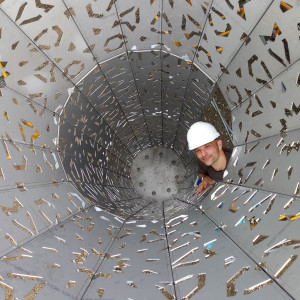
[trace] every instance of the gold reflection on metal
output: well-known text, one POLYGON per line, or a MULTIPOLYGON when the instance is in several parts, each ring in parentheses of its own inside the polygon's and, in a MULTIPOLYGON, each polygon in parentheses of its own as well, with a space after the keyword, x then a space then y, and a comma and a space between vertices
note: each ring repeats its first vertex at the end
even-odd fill
POLYGON ((244 290, 244 293, 242 294, 246 295, 256 291, 268 285, 273 283, 273 280, 271 279, 269 279, 265 281, 249 288, 244 290))
POLYGON ((160 234, 156 231, 153 230, 148 233, 153 234, 159 236, 164 236, 164 234, 160 234))
POLYGON ((59 184, 57 180, 53 178, 50 178, 51 182, 58 188, 59 188, 59 184))
POLYGON ((71 42, 69 46, 68 51, 72 52, 72 51, 76 49, 76 46, 71 42))
POLYGON ((249 270, 251 268, 249 267, 244 267, 235 274, 232 278, 227 281, 227 297, 234 296, 238 293, 237 292, 235 288, 235 282, 244 272, 249 270))
POLYGON ((53 253, 57 253, 58 251, 54 248, 43 247, 43 249, 53 253))
POLYGON ((52 265, 48 265, 44 266, 47 268, 54 269, 59 269, 60 267, 60 265, 56 264, 50 264, 52 265))
POLYGON ((199 249, 200 248, 197 247, 193 248, 193 249, 189 251, 185 254, 172 263, 173 267, 175 265, 180 261, 184 259, 199 249))
POLYGON ((159 238, 161 239, 150 240, 146 242, 148 243, 152 243, 156 242, 163 241, 166 239, 164 238, 159 238))
POLYGON ((76 285, 76 281, 69 281, 68 284, 68 288, 75 287, 76 285))
POLYGON ((28 3, 26 2, 22 4, 19 9, 17 15, 15 19, 15 22, 20 19, 26 6, 28 3))
MULTIPOLYGON (((10 145, 14 148, 19 152, 21 152, 21 150, 12 139, 7 133, 5 133, 8 141, 9 141, 10 145)), ((24 162, 24 157, 26 161, 26 159, 23 155, 23 164, 24 162)))
POLYGON ((39 15, 38 16, 24 20, 20 25, 25 25, 35 22, 39 21, 42 17, 43 16, 39 15))
POLYGON ((147 261, 145 262, 155 262, 160 260, 161 259, 153 258, 149 258, 145 260, 147 261))
POLYGON ((39 212, 41 215, 46 221, 50 226, 53 226, 53 222, 49 219, 43 211, 39 210, 39 212))
POLYGON ((4 261, 12 261, 19 260, 27 258, 32 258, 32 256, 26 255, 19 255, 17 256, 7 257, 5 256, 1 259, 4 261))
POLYGON ((85 258, 87 258, 89 254, 85 249, 81 249, 81 252, 79 253, 74 253, 73 251, 74 256, 75 254, 76 259, 71 261, 75 262, 73 263, 79 264, 85 261, 85 258))
POLYGON ((28 294, 24 296, 25 300, 33 300, 44 287, 47 284, 45 283, 39 283, 41 284, 37 284, 28 294))
POLYGON ((72 219, 73 223, 79 227, 79 228, 83 230, 84 228, 81 224, 74 219, 72 219))
POLYGON ((91 270, 84 268, 86 267, 82 267, 77 270, 80 272, 87 273, 89 278, 92 279, 94 275, 94 272, 91 270))
POLYGON ((298 255, 294 255, 290 257, 284 265, 280 268, 278 272, 274 275, 277 279, 281 277, 287 270, 295 261, 297 259, 298 255))
POLYGON ((73 8, 71 7, 70 6, 67 10, 66 9, 64 13, 65 15, 68 19, 72 16, 76 16, 76 14, 73 8))
POLYGON ((129 235, 131 234, 129 233, 127 233, 123 235, 119 237, 118 236, 118 240, 120 240, 129 235))
POLYGON ((86 5, 86 9, 89 17, 92 18, 99 18, 97 19, 103 18, 104 15, 102 14, 95 14, 93 11, 92 6, 93 5, 90 4, 86 5))
POLYGON ((187 242, 187 243, 181 245, 176 247, 177 248, 173 248, 169 251, 172 252, 176 251, 191 244, 191 242, 187 242))
POLYGON ((149 249, 141 249, 136 251, 138 252, 136 253, 142 253, 148 250, 149 249))
POLYGON ((63 33, 63 31, 59 28, 60 27, 56 25, 51 28, 56 32, 58 36, 57 40, 54 45, 56 47, 58 47, 59 46, 62 39, 63 33))
POLYGON ((4 181, 5 179, 5 178, 2 168, 0 168, 0 176, 4 181))
POLYGON ((95 279, 99 278, 100 277, 104 278, 109 279, 111 278, 111 274, 107 273, 96 273, 95 275, 95 279))
POLYGON ((238 211, 239 209, 239 207, 235 208, 237 207, 234 207, 238 199, 238 197, 236 197, 232 202, 230 206, 229 210, 234 213, 238 211))
POLYGON ((7 274, 8 277, 13 279, 17 279, 32 280, 32 281, 35 280, 39 280, 43 278, 44 277, 30 275, 26 274, 8 273, 10 274, 7 274))
POLYGON ((8 207, 2 206, 0 205, 1 210, 8 216, 12 213, 18 213, 19 208, 21 208, 24 206, 15 198, 13 203, 13 207, 11 208, 12 207, 8 207))
POLYGON ((143 273, 148 274, 153 274, 157 275, 160 273, 150 270, 142 270, 143 273))
POLYGON ((81 241, 83 241, 83 238, 81 236, 76 233, 76 238, 81 241))
POLYGON ((6 232, 5 237, 9 242, 10 242, 12 246, 17 246, 17 244, 13 238, 8 234, 6 232))
POLYGON ((43 204, 49 204, 46 200, 42 199, 37 199, 39 200, 35 200, 34 202, 36 206, 41 206, 43 204))
POLYGON ((256 245, 264 240, 270 236, 264 235, 258 235, 258 237, 257 235, 253 241, 253 245, 256 245))
POLYGON ((64 70, 64 72, 65 74, 70 76, 71 79, 75 78, 81 73, 85 66, 83 62, 82 64, 81 61, 76 61, 74 60, 66 66, 64 70), (69 69, 74 65, 79 65, 81 62, 80 68, 78 72, 74 74, 69 74, 69 69))
POLYGON ((102 298, 104 294, 105 290, 103 289, 98 289, 97 291, 99 298, 102 298))
POLYGON ((4 297, 5 300, 10 300, 14 299, 13 296, 13 288, 3 282, 0 281, 0 287, 5 290, 5 297, 4 295, 5 299, 4 297))
POLYGON ((174 295, 173 295, 169 292, 163 287, 156 285, 156 286, 161 292, 168 300, 173 300, 175 299, 174 295))
POLYGON ((26 215, 29 221, 31 227, 35 233, 38 233, 37 228, 31 215, 27 210, 26 215))
POLYGON ((128 282, 126 284, 131 287, 136 288, 137 288, 137 287, 134 282, 130 281, 126 281, 128 282))
POLYGON ((108 228, 107 227, 107 232, 109 235, 112 240, 114 237, 110 229, 108 228))
POLYGON ((35 4, 37 8, 43 9, 45 13, 48 13, 54 6, 55 5, 44 4, 40 2, 42 1, 38 0, 35 0, 35 4))
POLYGON ((268 214, 272 207, 274 203, 276 197, 272 197, 272 198, 269 203, 268 206, 265 211, 264 214, 268 214))
POLYGON ((141 243, 145 241, 147 237, 146 236, 145 234, 144 234, 141 239, 140 242, 141 243))
POLYGON ((189 300, 191 298, 205 286, 206 276, 206 274, 204 273, 198 275, 198 286, 193 290, 186 296, 181 299, 183 300, 189 300))
POLYGON ((194 265, 199 263, 200 261, 200 259, 196 259, 198 260, 182 263, 178 264, 172 267, 175 268, 180 267, 184 267, 194 265))
POLYGON ((94 223, 90 223, 88 227, 88 231, 91 231, 94 227, 95 224, 94 223))
POLYGON ((22 225, 14 219, 13 218, 12 222, 15 226, 19 228, 25 232, 33 236, 34 235, 29 229, 22 225))
POLYGON ((294 202, 295 198, 291 198, 285 205, 283 208, 285 210, 289 208, 292 204, 294 202))
POLYGON ((208 259, 206 258, 211 258, 213 256, 219 254, 216 252, 205 248, 203 252, 205 255, 206 253, 205 258, 208 259))

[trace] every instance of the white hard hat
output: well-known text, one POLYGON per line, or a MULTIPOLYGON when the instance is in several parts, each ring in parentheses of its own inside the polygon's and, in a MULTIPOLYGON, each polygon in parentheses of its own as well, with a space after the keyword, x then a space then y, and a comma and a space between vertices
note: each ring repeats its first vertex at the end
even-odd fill
POLYGON ((210 124, 206 122, 201 122, 201 121, 193 124, 190 128, 187 133, 187 138, 189 150, 192 150, 212 141, 216 139, 216 138, 220 136, 219 132, 216 131, 215 127, 210 124))

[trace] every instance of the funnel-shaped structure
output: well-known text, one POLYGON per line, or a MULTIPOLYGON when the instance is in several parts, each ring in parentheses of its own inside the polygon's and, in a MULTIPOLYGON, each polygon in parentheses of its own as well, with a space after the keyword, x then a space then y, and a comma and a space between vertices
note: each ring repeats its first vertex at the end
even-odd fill
POLYGON ((0 0, 0 106, 1 110, 0 181, 0 254, 0 299, 201 299, 205 297, 212 299, 300 299, 299 283, 299 212, 300 173, 299 156, 300 109, 299 40, 300 36, 299 1, 249 0, 201 1, 197 0, 70 0, 40 1, 0 0), (194 185, 197 169, 196 156, 187 147, 186 134, 189 127, 198 120, 205 120, 216 126, 226 147, 234 147, 225 178, 198 197, 194 185))

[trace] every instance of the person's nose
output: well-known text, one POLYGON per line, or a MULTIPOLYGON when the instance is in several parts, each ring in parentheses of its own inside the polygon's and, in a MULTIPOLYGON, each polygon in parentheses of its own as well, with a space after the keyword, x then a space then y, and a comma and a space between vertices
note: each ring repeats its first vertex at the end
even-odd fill
POLYGON ((200 156, 198 157, 201 158, 205 157, 206 153, 206 151, 204 150, 200 150, 196 153, 200 156))

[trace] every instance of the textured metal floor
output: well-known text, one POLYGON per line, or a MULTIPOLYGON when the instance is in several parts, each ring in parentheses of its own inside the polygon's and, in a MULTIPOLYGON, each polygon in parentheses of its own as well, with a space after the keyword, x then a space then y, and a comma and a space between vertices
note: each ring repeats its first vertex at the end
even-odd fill
POLYGON ((0 107, 1 111, 0 182, 0 299, 190 299, 227 299, 300 299, 299 280, 299 214, 300 170, 299 159, 300 105, 299 44, 300 38, 299 1, 251 0, 200 1, 192 0, 92 0, 66 0, 40 1, 0 0, 0 107), (186 131, 197 120, 208 120, 217 126, 227 144, 233 143, 234 150, 225 179, 199 198, 193 188, 196 162, 193 153, 187 150, 186 131), (162 147, 176 157, 183 164, 180 176, 185 179, 172 196, 161 201, 140 194, 130 177, 134 160, 138 155, 162 147))

